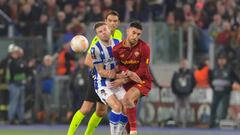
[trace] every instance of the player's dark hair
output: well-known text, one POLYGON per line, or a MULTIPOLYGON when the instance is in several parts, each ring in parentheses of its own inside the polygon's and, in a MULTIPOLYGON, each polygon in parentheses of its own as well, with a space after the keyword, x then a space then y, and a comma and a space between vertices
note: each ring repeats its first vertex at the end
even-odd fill
POLYGON ((138 21, 133 21, 135 22, 131 22, 129 26, 129 27, 133 27, 141 30, 143 29, 141 23, 138 21))
POLYGON ((112 10, 108 12, 107 13, 105 17, 106 20, 109 15, 117 16, 119 19, 119 13, 117 11, 113 10, 112 10))
POLYGON ((106 25, 106 23, 101 21, 102 22, 96 22, 94 26, 94 27, 95 32, 97 28, 101 26, 106 25))

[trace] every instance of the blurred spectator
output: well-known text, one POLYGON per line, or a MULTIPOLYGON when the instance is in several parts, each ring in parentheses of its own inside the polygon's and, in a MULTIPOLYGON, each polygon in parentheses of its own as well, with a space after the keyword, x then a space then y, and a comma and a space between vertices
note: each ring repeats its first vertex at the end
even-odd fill
POLYGON ((174 62, 178 61, 177 57, 175 56, 179 56, 179 55, 178 51, 176 53, 176 50, 180 50, 179 49, 179 37, 178 39, 179 33, 178 29, 175 19, 175 13, 173 12, 169 12, 166 19, 167 26, 166 28, 168 29, 166 34, 168 34, 169 40, 168 39, 169 43, 169 54, 176 54, 174 55, 169 55, 169 61, 173 62, 174 60, 174 62))
POLYGON ((209 35, 212 36, 212 37, 214 40, 215 41, 218 35, 222 30, 223 32, 223 22, 221 16, 219 14, 215 14, 213 17, 213 21, 210 25, 208 31, 209 31, 209 35))
POLYGON ((99 4, 94 4, 93 6, 92 4, 92 9, 90 11, 87 16, 88 16, 88 21, 91 22, 102 21, 103 20, 103 16, 101 8, 101 5, 99 4))
POLYGON ((17 20, 18 22, 18 8, 19 10, 18 2, 14 0, 11 0, 9 3, 10 7, 10 11, 11 9, 10 14, 11 12, 10 16, 13 21, 13 22, 18 23, 17 20))
POLYGON ((9 16, 10 16, 10 12, 11 14, 10 9, 10 8, 6 0, 0 0, 0 10, 1 10, 9 16))
POLYGON ((114 2, 116 6, 116 10, 119 14, 120 20, 122 22, 124 22, 125 18, 125 17, 126 3, 125 5, 126 0, 114 0, 114 2))
POLYGON ((231 60, 232 62, 234 56, 234 52, 231 47, 231 43, 233 36, 234 38, 234 34, 231 30, 231 26, 230 22, 226 21, 223 24, 223 31, 219 33, 216 39, 216 53, 217 55, 222 53, 226 53, 230 61, 229 63, 231 63, 231 60))
POLYGON ((66 14, 64 12, 60 11, 61 12, 58 12, 57 16, 54 22, 56 23, 53 25, 54 37, 54 38, 58 38, 64 34, 65 33, 66 25, 66 14))
POLYGON ((42 9, 41 5, 37 3, 37 0, 27 0, 27 2, 31 7, 31 9, 34 15, 35 19, 33 19, 37 21, 40 17, 42 10, 42 9))
POLYGON ((87 9, 87 5, 85 1, 80 0, 78 3, 78 4, 75 10, 75 16, 78 20, 79 21, 82 23, 85 22, 87 22, 87 16, 88 12, 87 9))
POLYGON ((35 79, 36 75, 36 62, 35 58, 30 59, 27 63, 27 77, 25 93, 25 114, 29 114, 25 116, 25 119, 28 125, 29 124, 33 122, 33 121, 34 107, 34 101, 35 97, 34 92, 35 94, 35 90, 36 86, 35 88, 36 82, 35 84, 36 78, 35 79))
POLYGON ((217 14, 219 14, 224 20, 228 20, 229 18, 228 13, 227 15, 225 4, 224 6, 224 1, 220 0, 216 2, 216 6, 217 14))
MULTIPOLYGON (((142 22, 146 22, 149 21, 150 15, 150 11, 151 9, 147 1, 145 0, 136 0, 136 1, 134 5, 134 10, 131 14, 131 20, 138 20, 142 22)), ((164 17, 163 15, 162 17, 164 17)))
POLYGON ((45 116, 45 121, 43 122, 50 124, 52 109, 51 110, 52 100, 52 93, 54 85, 53 76, 53 69, 52 60, 52 56, 48 55, 45 55, 43 59, 43 63, 41 64, 37 67, 37 84, 38 88, 35 94, 36 94, 36 99, 39 101, 36 101, 37 105, 36 104, 38 113, 41 109, 39 108, 43 108, 45 116))
POLYGON ((226 21, 224 21, 223 24, 223 31, 221 31, 218 35, 216 39, 216 44, 220 46, 230 46, 230 42, 232 37, 231 25, 230 22, 226 21))
POLYGON ((188 125, 186 125, 189 119, 190 106, 190 102, 189 97, 192 92, 194 87, 195 87, 195 80, 193 76, 193 72, 188 68, 188 63, 186 59, 182 59, 180 62, 180 66, 179 70, 175 72, 172 78, 171 84, 172 90, 176 98, 175 103, 175 120, 177 123, 177 125, 179 125, 181 121, 182 127, 186 127, 188 125), (183 109, 183 118, 180 117, 182 116, 181 113, 182 113, 181 109, 183 109))
POLYGON ((166 9, 165 0, 150 0, 148 1, 150 6, 152 19, 154 21, 159 21, 159 20, 164 18, 165 16, 166 9))
POLYGON ((183 28, 184 36, 183 34, 184 38, 183 36, 184 44, 184 57, 187 57, 188 45, 189 39, 188 34, 190 26, 192 29, 192 35, 191 35, 193 39, 193 43, 194 53, 198 53, 196 51, 196 49, 199 45, 199 29, 195 23, 193 14, 190 4, 185 4, 183 8, 183 13, 184 17, 183 28))
POLYGON ((176 8, 177 0, 165 0, 165 7, 166 5, 165 15, 168 15, 170 13, 168 12, 173 12, 176 8))
POLYGON ((194 72, 194 77, 196 81, 196 87, 202 89, 210 88, 209 87, 209 63, 208 59, 205 57, 203 57, 198 64, 197 67, 194 72))
POLYGON ((210 71, 209 74, 209 81, 213 90, 213 99, 211 107, 211 114, 210 123, 209 127, 212 128, 217 126, 216 119, 217 110, 219 106, 220 103, 222 103, 221 118, 219 119, 223 120, 226 119, 228 114, 228 110, 230 99, 230 95, 232 88, 233 83, 236 81, 239 83, 240 81, 239 79, 233 70, 228 64, 227 54, 219 54, 219 55, 217 58, 217 64, 216 68, 210 71))
POLYGON ((213 17, 216 13, 216 8, 215 4, 216 6, 216 1, 214 0, 205 0, 205 3, 204 10, 208 15, 208 17, 210 21, 209 23, 213 21, 213 17))
POLYGON ((236 11, 238 12, 235 12, 234 18, 233 16, 230 21, 231 22, 232 30, 235 30, 233 31, 237 30, 240 25, 240 11, 236 11))
MULTIPOLYGON (((240 47, 240 27, 235 31, 234 35, 234 39, 233 37, 231 44, 231 48, 232 48, 237 51, 240 47)), ((240 55, 240 52, 236 52, 239 53, 240 55)))
POLYGON ((125 4, 126 8, 125 10, 124 21, 130 21, 131 17, 131 12, 133 12, 134 1, 132 0, 126 0, 125 4))
POLYGON ((196 4, 195 5, 195 12, 194 19, 197 26, 202 29, 207 29, 209 24, 209 20, 207 15, 205 11, 203 10, 205 5, 204 0, 197 0, 196 4))
POLYGON ((18 15, 19 19, 18 18, 19 22, 19 27, 21 31, 24 36, 30 36, 32 34, 32 30, 35 19, 35 17, 30 4, 26 3, 28 4, 25 4, 21 7, 19 17, 18 15))
POLYGON ((76 34, 85 35, 85 33, 86 35, 85 26, 84 24, 79 22, 77 18, 74 17, 69 25, 69 30, 67 31, 71 31, 70 32, 74 34, 72 35, 78 35, 76 34))
POLYGON ((9 59, 8 63, 8 67, 6 77, 8 81, 9 96, 10 98, 8 114, 8 119, 10 124, 15 124, 15 115, 17 115, 19 120, 19 123, 22 124, 25 122, 24 114, 25 108, 25 88, 27 72, 27 66, 24 61, 20 58, 19 54, 19 47, 15 46, 13 49, 13 50, 10 55, 11 58, 9 59))
POLYGON ((68 32, 63 37, 63 44, 62 48, 58 54, 56 72, 57 78, 56 82, 58 83, 58 89, 61 94, 60 96, 59 94, 59 101, 61 105, 60 107, 59 105, 59 116, 60 121, 65 122, 69 121, 72 116, 72 102, 70 90, 70 76, 74 70, 75 68, 75 59, 73 51, 70 48, 70 42, 73 37, 73 34, 68 32), (65 98, 65 100, 62 100, 62 98, 65 98))
POLYGON ((61 76, 62 75, 70 75, 73 70, 74 70, 74 54, 72 53, 70 53, 70 42, 73 37, 73 35, 69 33, 68 33, 63 36, 63 45, 61 51, 60 51, 57 59, 57 63, 56 74, 61 76))
POLYGON ((45 14, 41 14, 40 17, 39 21, 36 22, 34 26, 35 31, 34 29, 34 35, 37 36, 41 37, 45 39, 46 38, 48 23, 48 16, 45 14))
POLYGON ((59 8, 56 4, 56 0, 46 0, 46 4, 45 2, 43 8, 43 13, 47 14, 49 18, 50 24, 52 24, 53 23, 56 16, 59 10, 59 8))
POLYGON ((8 107, 9 100, 8 93, 9 95, 7 81, 6 75, 8 67, 8 63, 11 58, 11 53, 15 50, 15 46, 14 44, 10 44, 8 47, 8 55, 4 58, 1 60, 0 65, 0 106, 3 106, 0 109, 0 121, 7 121, 8 117, 7 116, 8 110, 7 105, 8 107))
POLYGON ((64 5, 64 12, 66 16, 66 20, 65 18, 66 22, 66 23, 70 23, 72 20, 73 16, 73 12, 72 5, 69 3, 68 3, 64 5))
POLYGON ((107 13, 111 10, 117 10, 117 8, 115 4, 114 2, 113 4, 113 0, 103 0, 103 8, 102 6, 103 11, 103 15, 106 16, 107 13))
POLYGON ((71 74, 70 81, 70 89, 72 93, 72 108, 72 112, 76 112, 79 107, 80 106, 81 106, 84 100, 85 94, 86 96, 87 89, 87 85, 89 85, 88 78, 88 67, 84 65, 84 60, 85 60, 84 56, 80 56, 79 61, 78 59, 78 64, 75 69, 73 73, 71 74))

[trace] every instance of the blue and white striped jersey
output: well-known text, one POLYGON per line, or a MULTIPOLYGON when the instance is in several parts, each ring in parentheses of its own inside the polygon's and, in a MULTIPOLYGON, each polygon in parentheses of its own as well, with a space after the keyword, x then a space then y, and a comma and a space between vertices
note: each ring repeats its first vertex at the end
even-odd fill
MULTIPOLYGON (((91 49, 91 56, 93 60, 93 64, 95 65, 101 63, 103 64, 105 70, 111 70, 115 68, 116 64, 116 63, 113 56, 112 52, 112 48, 119 43, 119 40, 112 38, 111 40, 111 44, 107 46, 103 45, 101 41, 98 41, 95 46, 94 45, 91 49)), ((103 77, 100 76, 97 71, 95 67, 94 66, 93 72, 94 84, 95 90, 97 90, 101 87, 106 87, 110 80, 110 79, 103 77)))

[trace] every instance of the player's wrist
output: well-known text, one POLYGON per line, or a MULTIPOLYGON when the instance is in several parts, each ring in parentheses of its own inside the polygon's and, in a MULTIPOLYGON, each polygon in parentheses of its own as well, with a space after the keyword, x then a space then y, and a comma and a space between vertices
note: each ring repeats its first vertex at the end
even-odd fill
POLYGON ((111 71, 107 71, 108 77, 108 78, 113 79, 117 78, 116 77, 116 73, 111 71))
POLYGON ((132 75, 133 72, 129 70, 127 70, 126 73, 128 77, 132 75))
POLYGON ((126 84, 128 82, 128 78, 122 78, 121 81, 122 79, 122 84, 126 84))

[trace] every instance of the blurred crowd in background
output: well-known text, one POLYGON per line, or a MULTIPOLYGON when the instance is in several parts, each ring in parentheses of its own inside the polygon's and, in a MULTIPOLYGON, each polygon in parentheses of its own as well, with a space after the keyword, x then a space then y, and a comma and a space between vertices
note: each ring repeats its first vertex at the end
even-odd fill
MULTIPOLYGON (((30 58, 26 59, 24 53, 24 49, 14 44, 8 46, 8 56, 1 61, 0 79, 1 83, 1 89, 8 89, 7 94, 0 99, 2 103, 9 106, 1 106, 0 109, 2 110, 0 119, 7 120, 11 124, 16 124, 15 115, 17 115, 18 123, 22 123, 43 122, 43 116, 46 123, 56 122, 58 120, 61 122, 66 122, 70 120, 73 114, 81 104, 88 80, 87 69, 83 63, 84 59, 84 55, 76 56, 68 49, 71 38, 77 34, 86 35, 86 26, 93 22, 104 20, 104 15, 111 10, 116 10, 120 15, 120 21, 126 23, 136 19, 142 22, 150 22, 155 23, 162 22, 166 23, 169 30, 173 35, 179 27, 183 28, 184 57, 187 57, 188 41, 188 28, 193 27, 193 36, 194 52, 197 57, 197 61, 193 72, 194 86, 202 88, 210 88, 211 84, 208 73, 209 69, 207 54, 211 43, 215 46, 215 52, 217 59, 221 56, 227 59, 227 63, 231 65, 238 78, 240 75, 240 68, 239 63, 240 59, 240 0, 0 0, 0 11, 1 16, 7 15, 10 19, 3 17, 0 18, 0 36, 4 37, 8 35, 8 25, 14 25, 14 37, 39 37, 46 39, 47 28, 50 26, 53 31, 54 44, 52 53, 58 52, 58 56, 45 54, 40 59, 30 58), (54 88, 55 76, 62 76, 59 88, 63 91, 63 95, 57 95, 65 99, 58 102, 62 107, 51 106, 51 103, 54 99, 51 94, 54 88), (78 89, 82 89, 81 93, 78 89), (61 114, 56 113, 61 112, 61 114)), ((187 97, 192 91, 191 89, 186 95, 187 97)))

